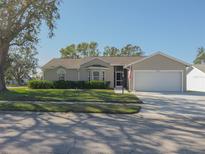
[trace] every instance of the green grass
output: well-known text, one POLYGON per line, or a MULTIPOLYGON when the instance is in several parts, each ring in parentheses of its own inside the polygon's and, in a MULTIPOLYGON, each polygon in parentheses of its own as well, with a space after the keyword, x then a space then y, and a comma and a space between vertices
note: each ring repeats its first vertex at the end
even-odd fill
POLYGON ((30 89, 26 87, 21 87, 19 88, 10 88, 9 91, 0 93, 0 101, 5 101, 3 100, 10 101, 59 101, 88 102, 108 102, 127 103, 141 103, 141 102, 135 95, 131 94, 115 94, 113 90, 97 89, 80 90, 70 89, 30 89))
POLYGON ((37 112, 35 111, 48 112, 71 112, 90 113, 103 113, 122 114, 130 114, 137 113, 140 111, 140 107, 135 105, 131 105, 113 104, 86 104, 79 103, 73 104, 69 104, 45 103, 37 103, 39 104, 33 103, 20 102, 16 102, 14 103, 0 103, 0 111, 30 111, 37 112))

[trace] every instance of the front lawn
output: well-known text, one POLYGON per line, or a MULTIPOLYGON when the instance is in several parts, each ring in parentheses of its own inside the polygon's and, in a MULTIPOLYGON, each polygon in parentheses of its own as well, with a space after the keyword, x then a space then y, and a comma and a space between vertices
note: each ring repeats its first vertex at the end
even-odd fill
POLYGON ((21 87, 19 88, 11 88, 6 92, 0 93, 0 101, 63 101, 84 102, 107 102, 128 103, 141 103, 141 102, 135 95, 131 94, 115 94, 113 90, 101 89, 90 89, 86 90, 68 89, 30 89, 26 87, 21 87))
POLYGON ((72 104, 52 103, 34 103, 20 102, 16 102, 14 103, 0 103, 0 111, 30 111, 37 112, 35 111, 48 112, 71 112, 90 113, 103 113, 122 114, 129 114, 138 113, 140 109, 140 107, 135 105, 131 105, 113 104, 98 104, 100 103, 94 104, 87 104, 89 103, 84 104, 80 103, 72 104))

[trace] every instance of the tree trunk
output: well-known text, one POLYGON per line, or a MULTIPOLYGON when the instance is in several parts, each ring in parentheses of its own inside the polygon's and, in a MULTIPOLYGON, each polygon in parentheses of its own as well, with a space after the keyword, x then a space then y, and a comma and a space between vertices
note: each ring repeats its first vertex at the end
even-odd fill
POLYGON ((18 86, 21 86, 21 78, 17 78, 16 81, 18 86))
POLYGON ((0 93, 1 91, 5 91, 7 90, 6 87, 4 75, 5 68, 7 55, 8 55, 9 45, 9 43, 7 43, 0 41, 0 93))

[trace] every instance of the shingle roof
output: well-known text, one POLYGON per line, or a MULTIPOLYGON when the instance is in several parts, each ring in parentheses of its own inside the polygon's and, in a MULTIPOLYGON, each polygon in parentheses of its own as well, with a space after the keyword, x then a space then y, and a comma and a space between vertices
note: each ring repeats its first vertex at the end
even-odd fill
POLYGON ((145 58, 141 56, 126 57, 110 57, 106 56, 104 57, 99 57, 102 59, 105 61, 106 61, 112 65, 126 65, 138 60, 145 58))
POLYGON ((192 66, 194 66, 194 67, 205 73, 205 64, 197 64, 192 66))
POLYGON ((96 58, 100 59, 110 64, 111 65, 124 65, 122 66, 129 64, 133 62, 141 59, 145 57, 140 56, 130 57, 114 57, 102 56, 100 57, 88 57, 79 59, 61 58, 55 58, 51 60, 41 68, 46 69, 50 69, 60 67, 60 66, 69 69, 76 69, 80 68, 80 65, 84 63, 88 62, 95 58, 96 58))

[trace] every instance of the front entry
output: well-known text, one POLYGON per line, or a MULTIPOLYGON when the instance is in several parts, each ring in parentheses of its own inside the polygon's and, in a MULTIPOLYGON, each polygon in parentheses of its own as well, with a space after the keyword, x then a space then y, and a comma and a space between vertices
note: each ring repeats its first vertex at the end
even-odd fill
POLYGON ((115 87, 117 88, 121 88, 123 85, 123 71, 116 71, 115 74, 115 87))

